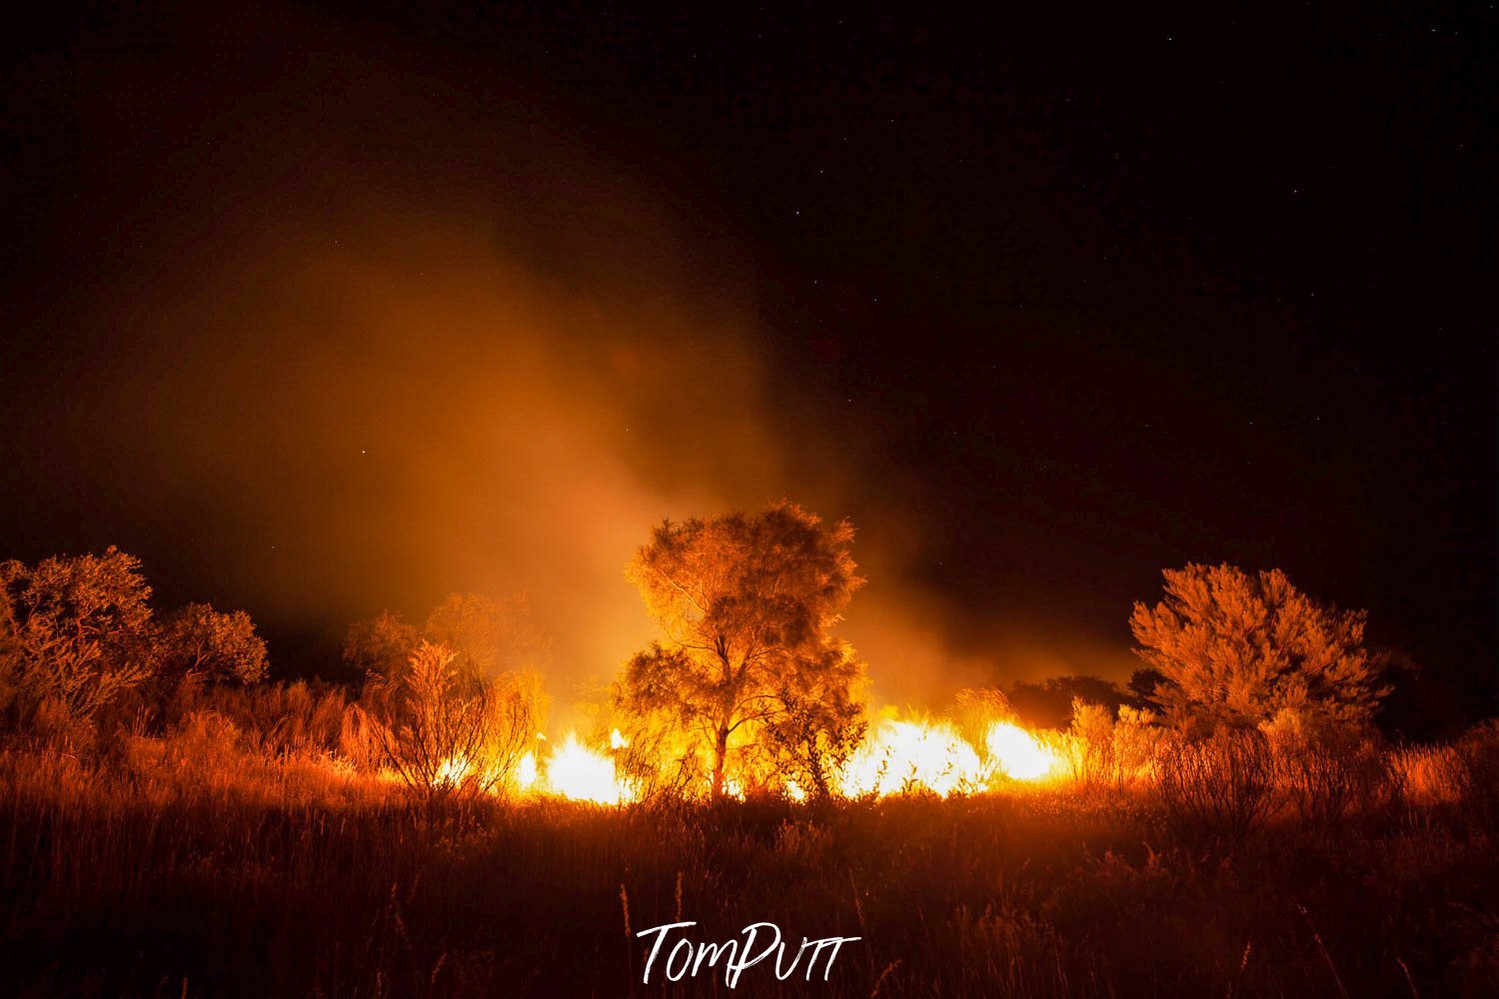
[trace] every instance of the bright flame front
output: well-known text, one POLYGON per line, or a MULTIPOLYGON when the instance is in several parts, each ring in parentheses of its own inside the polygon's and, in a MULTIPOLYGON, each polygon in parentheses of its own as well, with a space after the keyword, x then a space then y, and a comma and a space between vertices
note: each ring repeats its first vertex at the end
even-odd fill
POLYGON ((850 760, 844 772, 844 792, 851 796, 870 794, 884 796, 924 788, 942 796, 982 784, 983 769, 978 755, 952 726, 943 723, 933 724, 890 720, 882 723, 850 760))
POLYGON ((1000 771, 1010 778, 1020 780, 1038 780, 1050 775, 1059 763, 1057 756, 1038 741, 1036 737, 1013 723, 1000 721, 991 724, 986 737, 986 746, 991 760, 1000 771))
POLYGON ((627 789, 617 776, 613 759, 590 749, 579 742, 574 734, 569 734, 562 747, 554 751, 548 759, 546 767, 546 784, 551 791, 568 799, 614 805, 631 799, 627 789))
POLYGON ((537 761, 534 753, 526 752, 520 760, 517 769, 516 784, 521 791, 530 791, 537 783, 539 776, 537 761))
MULTIPOLYGON (((976 749, 951 722, 884 719, 872 725, 865 739, 831 783, 833 793, 848 797, 872 796, 882 797, 925 791, 942 796, 993 789, 992 782, 1001 776, 1017 781, 1036 782, 1057 779, 1065 769, 1060 755, 1034 734, 1008 720, 989 723, 981 749, 976 749)), ((615 805, 638 800, 636 784, 623 778, 616 765, 617 757, 631 745, 618 728, 609 733, 608 749, 592 749, 571 732, 561 744, 547 744, 538 732, 536 750, 526 752, 516 761, 508 783, 516 791, 525 796, 554 795, 571 800, 615 805)), ((478 775, 473 762, 461 755, 444 760, 430 779, 434 787, 457 787, 478 775)), ((724 773, 723 791, 729 797, 744 798, 746 791, 745 776, 732 771, 724 773)), ((809 799, 807 788, 788 778, 781 784, 788 799, 799 802, 809 799)), ((382 779, 394 781, 398 776, 388 769, 379 773, 382 779)), ((491 789, 503 794, 496 779, 491 789)))

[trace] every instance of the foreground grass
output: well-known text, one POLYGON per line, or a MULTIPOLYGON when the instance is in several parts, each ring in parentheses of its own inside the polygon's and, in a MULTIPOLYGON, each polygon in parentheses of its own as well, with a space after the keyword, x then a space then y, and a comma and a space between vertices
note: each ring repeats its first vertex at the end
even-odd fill
POLYGON ((149 785, 62 756, 0 758, 0 896, 5 899, 0 991, 20 995, 314 995, 329 996, 607 995, 726 992, 722 976, 641 984, 646 945, 629 933, 676 920, 697 920, 702 940, 726 941, 752 921, 775 921, 790 938, 852 935, 827 980, 777 982, 766 964, 745 971, 738 992, 849 995, 1479 995, 1499 987, 1499 875, 1493 830, 1459 807, 1389 806, 1320 831, 1282 822, 1232 844, 1170 828, 1145 796, 1034 792, 951 800, 910 798, 806 808, 775 802, 622 811, 549 802, 415 813, 390 789, 281 767, 278 777, 149 785))

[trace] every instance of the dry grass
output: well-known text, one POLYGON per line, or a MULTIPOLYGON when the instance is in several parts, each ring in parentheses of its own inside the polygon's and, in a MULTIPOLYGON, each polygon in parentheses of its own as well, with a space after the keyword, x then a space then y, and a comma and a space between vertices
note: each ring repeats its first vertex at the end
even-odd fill
MULTIPOLYGON (((805 807, 769 800, 710 807, 679 803, 619 810, 548 802, 413 810, 398 789, 336 762, 320 741, 337 744, 341 725, 328 720, 322 736, 268 740, 245 719, 198 706, 162 737, 123 734, 92 756, 38 744, 0 752, 0 892, 7 905, 0 989, 18 995, 611 995, 657 993, 639 983, 645 949, 624 932, 622 900, 635 931, 681 918, 698 920, 705 939, 726 940, 752 921, 773 920, 790 936, 858 935, 819 989, 833 995, 1260 995, 1483 994, 1499 984, 1496 845, 1480 782, 1498 738, 1488 729, 1450 749, 1396 753, 1390 767, 1402 792, 1355 802, 1331 821, 1276 798, 1245 828, 1230 814, 1231 836, 1203 836, 1148 784, 1061 787, 945 801, 921 796, 805 807)), ((761 967, 746 972, 738 992, 797 994, 805 982, 779 983, 761 967)), ((725 991, 704 974, 670 992, 725 991)))

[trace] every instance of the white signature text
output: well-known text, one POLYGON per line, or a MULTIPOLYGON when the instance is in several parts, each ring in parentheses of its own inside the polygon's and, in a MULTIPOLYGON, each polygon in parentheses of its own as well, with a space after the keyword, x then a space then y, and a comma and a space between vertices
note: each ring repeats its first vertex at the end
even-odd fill
MULTIPOLYGON (((742 939, 736 938, 720 943, 694 942, 681 935, 667 953, 662 968, 667 979, 672 982, 695 976, 705 967, 712 969, 723 959, 722 969, 725 983, 730 989, 737 987, 740 975, 747 969, 775 955, 774 969, 777 979, 785 981, 795 974, 804 954, 811 951, 805 965, 805 980, 810 981, 819 960, 827 953, 821 978, 826 981, 842 945, 863 938, 836 936, 813 940, 803 937, 801 945, 790 955, 790 965, 783 965, 789 949, 778 926, 769 922, 756 922, 741 930, 742 939)), ((652 972, 671 932, 695 926, 694 920, 665 924, 635 933, 637 937, 655 936, 644 970, 643 983, 649 984, 652 972)))

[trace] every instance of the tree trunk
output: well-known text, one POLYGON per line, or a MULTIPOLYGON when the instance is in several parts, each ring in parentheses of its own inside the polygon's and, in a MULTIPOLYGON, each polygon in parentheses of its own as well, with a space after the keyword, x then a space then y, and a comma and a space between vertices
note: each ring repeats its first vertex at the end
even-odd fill
POLYGON ((819 801, 826 801, 830 799, 831 795, 826 768, 814 736, 807 744, 809 773, 812 779, 814 797, 819 801))
POLYGON ((720 726, 716 731, 714 747, 713 766, 711 782, 711 796, 714 801, 720 800, 723 795, 724 771, 729 731, 728 726, 720 726))

